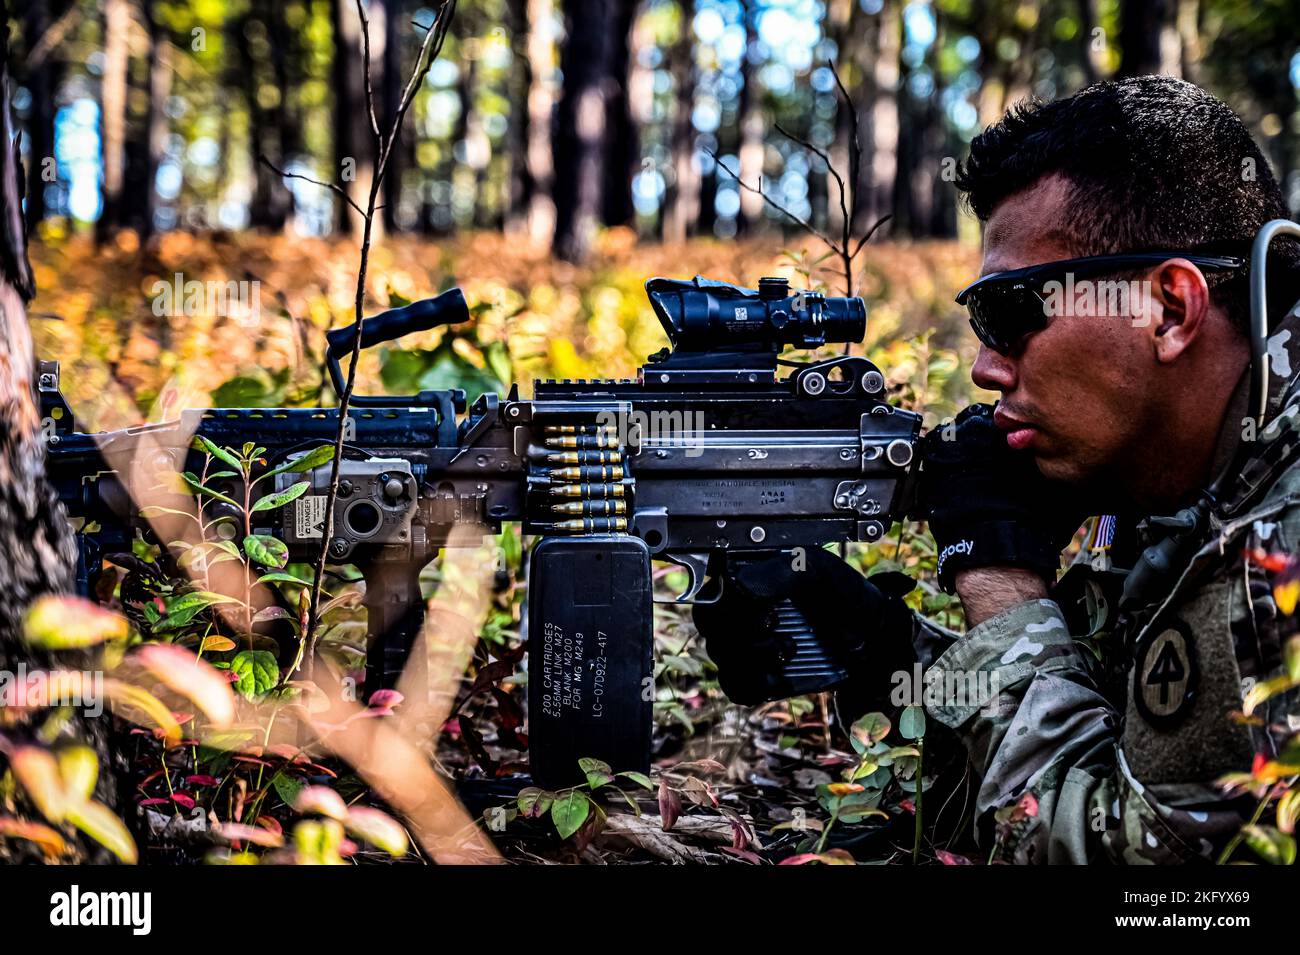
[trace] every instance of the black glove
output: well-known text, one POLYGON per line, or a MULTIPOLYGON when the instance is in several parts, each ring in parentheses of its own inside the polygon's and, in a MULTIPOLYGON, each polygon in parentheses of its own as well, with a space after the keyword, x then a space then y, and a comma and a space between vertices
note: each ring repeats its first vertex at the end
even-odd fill
POLYGON ((801 612, 820 647, 835 664, 847 671, 849 680, 883 684, 886 695, 891 675, 898 670, 910 670, 916 656, 912 647, 913 614, 901 598, 916 586, 904 573, 880 573, 869 580, 833 554, 818 546, 806 549, 801 570, 789 554, 740 567, 725 576, 721 597, 714 603, 693 605, 693 619, 718 670, 720 686, 732 701, 748 705, 830 688, 833 684, 810 686, 805 678, 786 671, 796 647, 791 637, 778 631, 777 606, 787 598, 801 612))
POLYGON ((958 571, 982 567, 1020 567, 1039 573, 1049 584, 1055 581, 1061 554, 1084 519, 1066 487, 1048 481, 1037 468, 1032 453, 1010 449, 1004 432, 995 427, 991 405, 977 404, 965 408, 950 425, 931 430, 921 441, 922 466, 917 498, 918 516, 927 519, 939 550, 938 572, 941 586, 951 594, 958 571))

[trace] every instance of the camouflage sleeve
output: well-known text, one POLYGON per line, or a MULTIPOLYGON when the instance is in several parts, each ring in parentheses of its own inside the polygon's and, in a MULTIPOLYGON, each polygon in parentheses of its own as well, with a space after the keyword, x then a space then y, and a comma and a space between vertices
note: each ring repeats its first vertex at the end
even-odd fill
POLYGON ((956 732, 981 778, 976 807, 977 835, 994 860, 1021 863, 1081 864, 1090 862, 1153 863, 1188 861, 1210 853, 1238 815, 1213 812, 1179 810, 1163 802, 1160 794, 1138 782, 1127 769, 1121 738, 1121 717, 1096 688, 1087 659, 1071 637, 1058 604, 1046 599, 1021 603, 978 625, 936 659, 925 681, 934 689, 927 697, 927 713, 956 732))

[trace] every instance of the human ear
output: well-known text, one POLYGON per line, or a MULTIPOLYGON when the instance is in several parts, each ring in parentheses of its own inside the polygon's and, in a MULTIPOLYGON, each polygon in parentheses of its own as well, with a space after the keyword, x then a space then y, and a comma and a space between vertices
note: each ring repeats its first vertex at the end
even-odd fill
POLYGON ((1148 323, 1156 361, 1166 364, 1173 363, 1184 353, 1204 330, 1210 307, 1209 290, 1203 274, 1186 259, 1171 259, 1153 270, 1149 277, 1149 300, 1159 306, 1157 321, 1148 323))

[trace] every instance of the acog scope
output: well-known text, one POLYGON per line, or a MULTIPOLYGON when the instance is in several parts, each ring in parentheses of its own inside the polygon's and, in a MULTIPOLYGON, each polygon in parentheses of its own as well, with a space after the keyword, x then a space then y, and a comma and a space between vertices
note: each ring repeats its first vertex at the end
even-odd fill
POLYGON ((648 297, 675 351, 706 351, 738 346, 765 346, 779 350, 784 345, 810 349, 828 343, 860 342, 866 331, 866 306, 860 297, 826 297, 819 293, 802 291, 792 293, 786 278, 761 278, 758 291, 696 276, 692 281, 656 278, 645 283, 648 297))

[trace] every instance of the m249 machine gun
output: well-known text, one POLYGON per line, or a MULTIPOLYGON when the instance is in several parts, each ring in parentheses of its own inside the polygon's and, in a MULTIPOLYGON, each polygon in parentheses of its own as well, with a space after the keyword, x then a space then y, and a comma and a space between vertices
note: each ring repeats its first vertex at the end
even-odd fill
MULTIPOLYGON (((445 546, 475 545, 510 521, 535 538, 529 561, 527 622, 530 765, 540 786, 573 781, 580 757, 600 758, 618 770, 648 770, 653 698, 653 559, 685 567, 690 583, 676 602, 716 600, 730 567, 831 543, 879 541, 910 501, 921 416, 889 405, 882 372, 865 358, 847 356, 802 363, 780 360, 781 350, 860 341, 866 330, 864 301, 791 291, 785 278, 762 278, 757 291, 698 277, 691 281, 651 279, 646 292, 672 346, 649 358, 635 379, 536 381, 532 396, 483 394, 468 410, 463 390, 429 391, 413 396, 353 396, 330 541, 322 537, 331 464, 258 484, 253 497, 285 490, 294 480, 309 479, 309 490, 287 507, 253 514, 254 532, 274 535, 287 546, 290 560, 313 561, 324 544, 331 563, 356 565, 364 574, 368 627, 367 692, 394 685, 424 618, 418 573, 445 546)), ((48 472, 70 514, 82 518, 79 586, 91 594, 107 553, 129 549, 141 521, 120 470, 147 449, 178 471, 193 467, 195 433, 221 447, 264 446, 268 469, 337 439, 337 408, 186 410, 178 421, 100 434, 83 433, 59 391, 57 365, 43 364, 39 384, 43 414, 57 422, 49 436, 48 472)), ((464 295, 456 290, 369 318, 363 323, 362 348, 469 319, 464 295)), ((831 688, 847 675, 813 638, 799 612, 787 601, 777 615, 798 649, 785 663, 785 696, 831 688)), ((328 333, 327 365, 336 393, 344 391, 340 359, 353 351, 356 325, 328 333)), ((227 479, 222 493, 243 499, 242 478, 227 479)))

